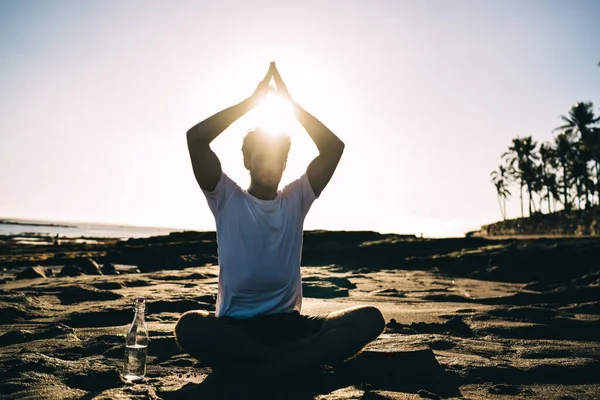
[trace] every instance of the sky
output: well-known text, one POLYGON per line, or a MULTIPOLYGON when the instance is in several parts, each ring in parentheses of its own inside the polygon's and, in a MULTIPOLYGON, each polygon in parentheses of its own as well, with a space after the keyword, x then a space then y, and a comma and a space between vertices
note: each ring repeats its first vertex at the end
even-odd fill
MULTIPOLYGON (((213 231, 216 223, 193 176, 186 140, 187 130, 205 118, 250 96, 274 60, 294 100, 328 126, 347 145, 335 175, 305 219, 305 229, 370 230, 437 237, 459 236, 502 218, 490 176, 513 137, 530 135, 540 142, 548 141, 573 102, 592 101, 600 112, 600 2, 593 0, 552 0, 294 1, 58 1, 0 0, 0 217, 113 223, 213 231)), ((226 173, 246 189, 250 177, 242 162, 241 145, 244 134, 257 120, 253 111, 233 124, 211 144, 226 173)), ((291 120, 292 149, 280 187, 300 176, 318 152, 306 132, 291 120)), ((520 216, 518 195, 508 203, 508 217, 520 216)))

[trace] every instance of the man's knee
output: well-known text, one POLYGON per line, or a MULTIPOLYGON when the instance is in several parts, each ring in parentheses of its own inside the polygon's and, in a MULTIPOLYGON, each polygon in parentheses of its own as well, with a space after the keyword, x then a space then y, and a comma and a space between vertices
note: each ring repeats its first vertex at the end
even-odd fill
POLYGON ((385 328, 385 320, 380 310, 373 306, 362 306, 352 310, 353 318, 356 323, 367 338, 369 342, 375 339, 382 333, 385 328))
POLYGON ((357 306, 348 309, 332 312, 326 321, 325 329, 338 328, 336 327, 351 325, 353 330, 358 333, 361 337, 366 337, 367 341, 372 341, 382 333, 385 327, 385 320, 381 312, 378 308, 371 306, 357 306))
POLYGON ((385 328, 385 320, 382 313, 378 308, 371 306, 365 306, 362 310, 362 319, 365 325, 369 327, 373 336, 373 340, 379 336, 383 332, 385 328))
POLYGON ((210 323, 211 318, 214 318, 210 313, 204 310, 193 310, 182 314, 175 326, 174 330, 174 334, 178 347, 183 350, 187 348, 197 340, 199 332, 206 328, 206 325, 210 323))

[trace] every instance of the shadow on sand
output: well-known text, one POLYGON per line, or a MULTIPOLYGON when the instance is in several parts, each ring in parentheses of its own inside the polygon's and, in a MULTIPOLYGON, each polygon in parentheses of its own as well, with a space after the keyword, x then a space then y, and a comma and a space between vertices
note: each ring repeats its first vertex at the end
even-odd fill
POLYGON ((373 391, 382 390, 412 393, 426 392, 437 398, 460 396, 457 381, 452 374, 446 371, 438 364, 431 350, 423 348, 409 351, 364 351, 352 359, 335 367, 326 366, 298 371, 260 377, 251 373, 221 369, 213 371, 199 384, 189 383, 176 391, 160 394, 165 399, 203 398, 210 399, 283 399, 306 400, 331 393, 339 389, 350 387, 361 399, 384 399, 373 391))

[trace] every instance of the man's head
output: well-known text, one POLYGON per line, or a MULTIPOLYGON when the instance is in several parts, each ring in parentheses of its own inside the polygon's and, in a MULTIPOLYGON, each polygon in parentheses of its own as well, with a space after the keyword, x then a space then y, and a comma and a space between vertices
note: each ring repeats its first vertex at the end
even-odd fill
POLYGON ((243 141, 242 149, 244 160, 244 167, 250 171, 252 183, 265 187, 272 187, 277 188, 286 166, 287 159, 291 144, 291 140, 289 136, 284 134, 272 135, 259 127, 249 130, 243 141))

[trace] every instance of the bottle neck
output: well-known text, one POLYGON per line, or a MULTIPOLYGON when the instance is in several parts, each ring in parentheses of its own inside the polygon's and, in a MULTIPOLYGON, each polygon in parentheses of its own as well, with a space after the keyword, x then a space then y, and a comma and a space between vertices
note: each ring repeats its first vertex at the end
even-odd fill
POLYGON ((140 320, 144 320, 145 308, 143 305, 141 306, 136 306, 134 310, 135 314, 135 319, 140 320))
POLYGON ((145 298, 140 296, 141 297, 136 298, 136 302, 134 304, 134 310, 135 314, 134 321, 139 321, 143 323, 144 322, 145 304, 145 298))

